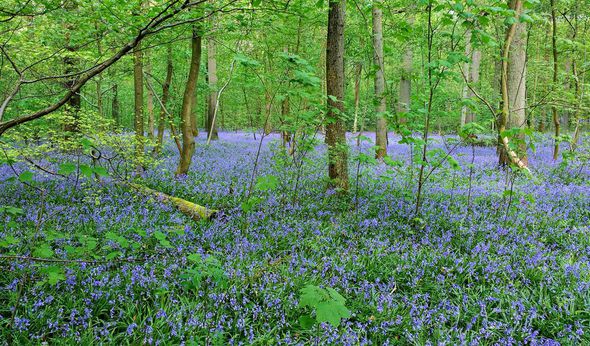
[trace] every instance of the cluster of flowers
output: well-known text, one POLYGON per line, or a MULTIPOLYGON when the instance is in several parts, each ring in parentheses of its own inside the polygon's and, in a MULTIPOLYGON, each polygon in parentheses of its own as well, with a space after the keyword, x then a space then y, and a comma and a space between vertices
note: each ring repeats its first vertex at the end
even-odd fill
MULTIPOLYGON (((473 175, 468 171, 473 148, 461 145, 453 154, 463 169, 437 168, 429 178, 420 216, 414 215, 413 190, 416 186, 410 161, 411 148, 391 140, 389 154, 406 165, 403 170, 392 170, 385 164, 359 166, 358 189, 353 189, 350 203, 343 203, 337 193, 325 190, 325 148, 308 153, 302 166, 279 159, 278 137, 266 136, 258 165, 258 176, 275 175, 279 183, 274 189, 253 192, 259 201, 251 211, 240 208, 251 179, 257 147, 251 133, 221 133, 221 140, 207 147, 199 141, 189 176, 174 178, 177 156, 171 143, 164 150, 165 157, 157 169, 144 173, 143 183, 157 190, 223 210, 223 217, 198 224, 150 196, 138 195, 106 178, 101 181, 62 179, 37 173, 34 182, 50 192, 42 200, 33 189, 14 181, 0 184, 0 204, 23 208, 23 215, 1 215, 0 240, 11 234, 20 241, 0 251, 16 251, 29 256, 39 239, 49 239, 55 258, 69 259, 68 247, 80 246, 80 236, 92 236, 98 243, 89 254, 104 256, 116 249, 120 254, 110 262, 63 264, 64 278, 53 284, 35 285, 43 269, 56 264, 14 260, 1 262, 0 299, 0 337, 22 342, 65 341, 82 343, 211 344, 256 344, 391 345, 396 344, 453 345, 516 344, 549 345, 590 343, 590 192, 588 167, 569 171, 551 160, 551 143, 544 143, 529 158, 535 177, 512 177, 509 172, 497 169, 495 148, 475 147, 473 175), (298 290, 308 283, 334 288, 344 296, 353 315, 336 327, 323 323, 308 331, 299 325, 298 290), (183 284, 193 263, 187 258, 191 253, 220 260, 228 282, 222 286, 206 275, 198 287, 190 289, 183 284), (152 238, 157 231, 166 234, 171 246, 163 246, 152 238), (131 243, 128 247, 105 235, 111 231, 131 243), (580 179, 560 179, 576 174, 580 179)), ((356 151, 370 152, 371 143, 352 148, 352 167, 356 151)), ((12 175, 10 166, 0 166, 0 178, 12 175)), ((446 149, 444 138, 437 138, 431 146, 446 149)))

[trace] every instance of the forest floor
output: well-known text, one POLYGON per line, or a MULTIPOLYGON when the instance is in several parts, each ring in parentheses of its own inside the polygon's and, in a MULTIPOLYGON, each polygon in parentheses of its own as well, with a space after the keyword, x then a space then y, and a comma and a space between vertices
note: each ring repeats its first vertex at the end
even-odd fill
MULTIPOLYGON (((207 147, 200 136, 189 176, 182 179, 173 178, 178 157, 173 143, 166 144, 162 160, 139 180, 145 186, 222 211, 221 218, 196 223, 170 206, 105 179, 99 182, 86 178, 61 178, 37 172, 28 186, 16 180, 0 182, 0 255, 18 255, 56 260, 95 260, 99 262, 66 263, 0 259, 0 339, 13 344, 161 344, 215 345, 244 344, 385 345, 389 344, 442 345, 476 344, 590 345, 590 167, 574 161, 567 165, 551 161, 551 141, 543 140, 529 156, 533 177, 515 176, 497 168, 495 147, 476 147, 471 175, 472 147, 459 145, 453 155, 462 168, 440 167, 428 178, 420 215, 414 213, 415 170, 408 169, 409 149, 392 138, 389 153, 404 166, 377 164, 354 159, 357 147, 351 149, 351 195, 344 201, 335 191, 326 191, 326 160, 323 148, 292 161, 280 152, 277 135, 267 137, 262 147, 255 186, 248 202, 243 201, 251 179, 258 143, 251 134, 221 132, 220 139, 207 147), (309 285, 322 295, 328 287, 339 293, 325 296, 349 310, 334 317, 335 311, 299 304, 309 285), (310 324, 323 319, 338 322, 310 324)), ((0 166, 2 180, 14 174, 8 165, 0 166)), ((434 147, 446 148, 439 136, 434 147)), ((367 151, 371 144, 364 143, 360 149, 367 151)), ((17 172, 26 168, 16 164, 17 172)))

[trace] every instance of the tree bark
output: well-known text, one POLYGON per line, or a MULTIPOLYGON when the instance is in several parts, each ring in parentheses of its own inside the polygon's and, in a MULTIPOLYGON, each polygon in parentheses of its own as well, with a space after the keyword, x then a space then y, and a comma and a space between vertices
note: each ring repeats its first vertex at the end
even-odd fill
POLYGON ((201 38, 200 34, 197 30, 197 28, 193 28, 191 44, 192 50, 190 68, 183 99, 181 114, 182 149, 176 175, 183 175, 188 173, 195 148, 195 140, 194 140, 192 123, 194 121, 192 110, 194 98, 196 91, 201 55, 201 38))
POLYGON ((115 125, 115 129, 118 129, 121 125, 120 108, 118 96, 118 84, 114 83, 112 87, 112 94, 111 113, 115 125))
POLYGON ((145 195, 156 197, 159 201, 173 205, 176 208, 182 213, 197 222, 201 220, 208 220, 216 218, 219 210, 211 209, 177 197, 174 197, 138 184, 123 182, 125 183, 119 183, 124 186, 128 186, 145 195))
POLYGON ((338 1, 330 1, 329 5, 327 39, 326 60, 326 80, 327 102, 328 107, 326 119, 326 135, 325 140, 328 147, 328 170, 330 181, 332 187, 338 188, 342 191, 348 191, 349 187, 348 166, 348 146, 346 140, 346 132, 343 118, 344 106, 343 102, 344 98, 344 42, 345 10, 346 0, 340 0, 338 1))
MULTIPOLYGON (((217 103, 217 84, 218 80, 217 75, 216 52, 216 44, 215 39, 212 34, 207 41, 207 65, 209 89, 208 103, 207 126, 208 137, 214 140, 218 139, 218 133, 216 124, 213 123, 213 118, 216 112, 215 108, 217 103)), ((215 25, 215 20, 214 16, 210 16, 210 21, 213 28, 215 25)))
MULTIPOLYGON (((408 43, 403 54, 402 63, 402 71, 399 88, 399 96, 397 113, 398 125, 407 124, 407 113, 409 112, 411 103, 411 81, 413 61, 413 53, 411 45, 408 43)), ((414 17, 411 13, 407 21, 409 25, 414 25, 414 17)))
MULTIPOLYGON (((512 149, 509 143, 510 139, 502 134, 506 129, 513 128, 524 128, 526 124, 526 49, 527 39, 526 24, 521 22, 516 18, 516 22, 510 25, 506 33, 502 61, 501 91, 502 99, 502 110, 500 114, 498 127, 500 143, 499 164, 504 165, 512 163, 521 168, 526 168, 528 164, 524 134, 520 134, 516 137, 519 142, 518 149, 516 152, 512 149)), ((521 17, 523 9, 523 4, 522 0, 510 0, 509 5, 510 9, 514 10, 516 17, 521 17)))
MULTIPOLYGON (((552 78, 553 85, 552 87, 553 91, 556 91, 558 80, 558 62, 557 39, 557 26, 556 15, 555 0, 550 0, 551 11, 552 29, 552 45, 553 67, 553 80, 552 78)), ((554 141, 553 160, 557 160, 559 155, 559 142, 558 138, 560 134, 560 121, 557 109, 557 107, 554 103, 552 106, 552 115, 554 126, 554 133, 555 137, 554 141)))
POLYGON ((165 108, 168 102, 170 90, 170 85, 172 80, 173 70, 172 51, 172 47, 170 43, 167 48, 167 62, 166 75, 164 83, 162 87, 162 94, 160 115, 158 125, 157 140, 155 150, 156 154, 160 152, 163 144, 164 133, 166 125, 167 119, 167 112, 165 108))
POLYGON ((354 100, 354 109, 353 132, 357 133, 358 128, 358 118, 360 98, 360 88, 362 73, 362 68, 363 66, 361 62, 357 62, 356 66, 355 77, 354 100))
MULTIPOLYGON (((81 107, 81 100, 80 91, 74 93, 67 103, 66 113, 68 117, 64 125, 64 131, 69 132, 79 132, 79 115, 81 107)), ((64 57, 65 70, 65 74, 69 74, 75 72, 75 68, 79 60, 71 56, 64 57)), ((76 83, 76 77, 68 80, 64 83, 65 89, 73 89, 76 83)), ((68 43, 66 49, 69 53, 73 53, 76 49, 68 43)), ((66 38, 69 42, 69 33, 66 38)), ((71 30, 69 26, 67 30, 71 30)))
POLYGON ((387 133, 387 122, 385 116, 387 109, 385 93, 384 63, 383 44, 382 17, 382 0, 374 0, 372 12, 373 26, 373 62, 376 68, 374 81, 376 113, 376 146, 378 147, 376 153, 376 158, 381 159, 387 155, 387 146, 388 142, 387 133))
MULTIPOLYGON (((151 89, 149 87, 147 90, 147 98, 146 103, 148 119, 148 137, 153 140, 155 133, 155 126, 154 103, 154 95, 151 89)), ((146 63, 145 70, 147 75, 150 76, 152 72, 151 62, 148 54, 146 51, 146 63)))
POLYGON ((133 54, 134 56, 134 109, 135 107, 134 116, 135 143, 136 151, 136 158, 140 160, 143 156, 144 152, 144 129, 143 106, 143 69, 141 44, 134 48, 133 54))
MULTIPOLYGON (((464 71, 467 82, 471 85, 475 85, 479 82, 481 58, 481 50, 475 49, 471 46, 471 29, 468 29, 466 36, 466 49, 465 54, 470 58, 470 62, 464 64, 464 71)), ((461 127, 468 123, 476 121, 476 115, 474 111, 467 106, 463 106, 461 116, 461 127)), ((465 85, 463 92, 463 99, 471 99, 476 95, 465 85)))

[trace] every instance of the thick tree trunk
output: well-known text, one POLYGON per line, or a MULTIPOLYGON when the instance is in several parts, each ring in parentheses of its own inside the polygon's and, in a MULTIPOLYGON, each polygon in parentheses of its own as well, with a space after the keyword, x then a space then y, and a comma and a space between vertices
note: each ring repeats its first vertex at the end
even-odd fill
POLYGON ((158 154, 162 148, 164 135, 167 119, 167 113, 166 109, 169 97, 170 90, 170 86, 172 79, 173 72, 172 51, 172 47, 169 43, 167 50, 167 62, 166 75, 164 83, 162 87, 162 94, 160 115, 158 124, 157 141, 155 151, 158 154))
MULTIPOLYGON (((515 128, 524 128, 526 124, 526 49, 527 39, 526 24, 519 22, 518 18, 507 30, 503 51, 501 91, 502 99, 502 109, 499 120, 498 128, 501 146, 500 149, 499 161, 500 165, 506 165, 512 163, 521 168, 526 168, 528 164, 525 139, 523 134, 519 134, 516 139, 519 143, 516 153, 509 144, 510 138, 501 135, 506 129, 515 128)), ((523 4, 522 0, 511 0, 509 3, 510 8, 515 11, 517 17, 521 16, 523 9, 523 4)))
MULTIPOLYGON (((136 142, 135 144, 136 148, 136 157, 139 161, 143 157, 144 151, 144 129, 143 106, 143 69, 141 44, 134 49, 133 56, 134 54, 134 104, 135 108, 134 115, 134 126, 136 142)), ((137 169, 140 169, 139 165, 137 169)))
POLYGON ((326 135, 325 140, 328 147, 328 163, 329 177, 331 180, 331 185, 344 191, 348 191, 349 187, 348 166, 348 146, 346 140, 346 135, 345 126, 343 118, 344 106, 343 102, 344 98, 344 50, 345 0, 331 1, 329 5, 326 59, 326 83, 328 111, 327 112, 326 135))
MULTIPOLYGON (((218 80, 217 76, 216 53, 216 44, 214 36, 209 36, 207 43, 207 65, 209 89, 210 89, 208 99, 207 129, 208 135, 212 140, 218 139, 218 133, 216 124, 213 123, 213 118, 216 112, 215 108, 217 104, 217 84, 218 80)), ((214 27, 215 20, 214 15, 209 18, 214 27)))
POLYGON ((190 166, 195 148, 195 140, 194 140, 192 123, 194 120, 192 110, 194 98, 196 91, 201 55, 201 38, 200 34, 197 30, 197 28, 193 28, 193 33, 191 42, 192 50, 191 60, 188 79, 186 85, 183 100, 181 114, 182 149, 176 175, 182 175, 187 174, 190 166))
POLYGON ((387 122, 385 116, 387 110, 385 92, 384 64, 383 45, 382 16, 382 0, 374 0, 372 12, 373 26, 373 62, 376 68, 374 81, 376 112, 376 145, 378 148, 376 152, 376 158, 381 159, 387 155, 387 146, 388 142, 387 133, 387 122))
MULTIPOLYGON (((69 132, 79 132, 79 115, 81 107, 81 98, 80 91, 77 91, 67 102, 66 113, 68 117, 64 125, 64 131, 69 132)), ((76 65, 78 65, 78 59, 71 56, 68 56, 63 59, 65 66, 65 74, 69 74, 75 72, 76 65)), ((76 83, 76 77, 68 80, 64 83, 65 89, 72 89, 76 83)), ((74 47, 69 46, 69 33, 67 34, 68 45, 66 48, 70 53, 74 53, 74 47)), ((69 27, 68 25, 68 30, 73 30, 69 27)))
MULTIPOLYGON (((402 71, 399 88, 399 95, 397 113, 398 126, 407 123, 407 113, 409 112, 411 103, 411 81, 413 61, 413 53, 411 45, 408 43, 405 49, 402 60, 402 71)), ((411 13, 407 21, 409 25, 414 25, 414 18, 411 13)))

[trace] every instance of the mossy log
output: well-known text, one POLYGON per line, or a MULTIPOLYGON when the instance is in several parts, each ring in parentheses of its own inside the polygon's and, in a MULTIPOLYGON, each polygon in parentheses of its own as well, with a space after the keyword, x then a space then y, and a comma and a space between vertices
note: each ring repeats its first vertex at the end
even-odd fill
POLYGON ((150 195, 156 197, 161 201, 172 205, 182 213, 196 221, 214 219, 218 214, 218 210, 211 209, 180 198, 171 196, 144 186, 132 183, 122 183, 136 190, 145 195, 150 195))

